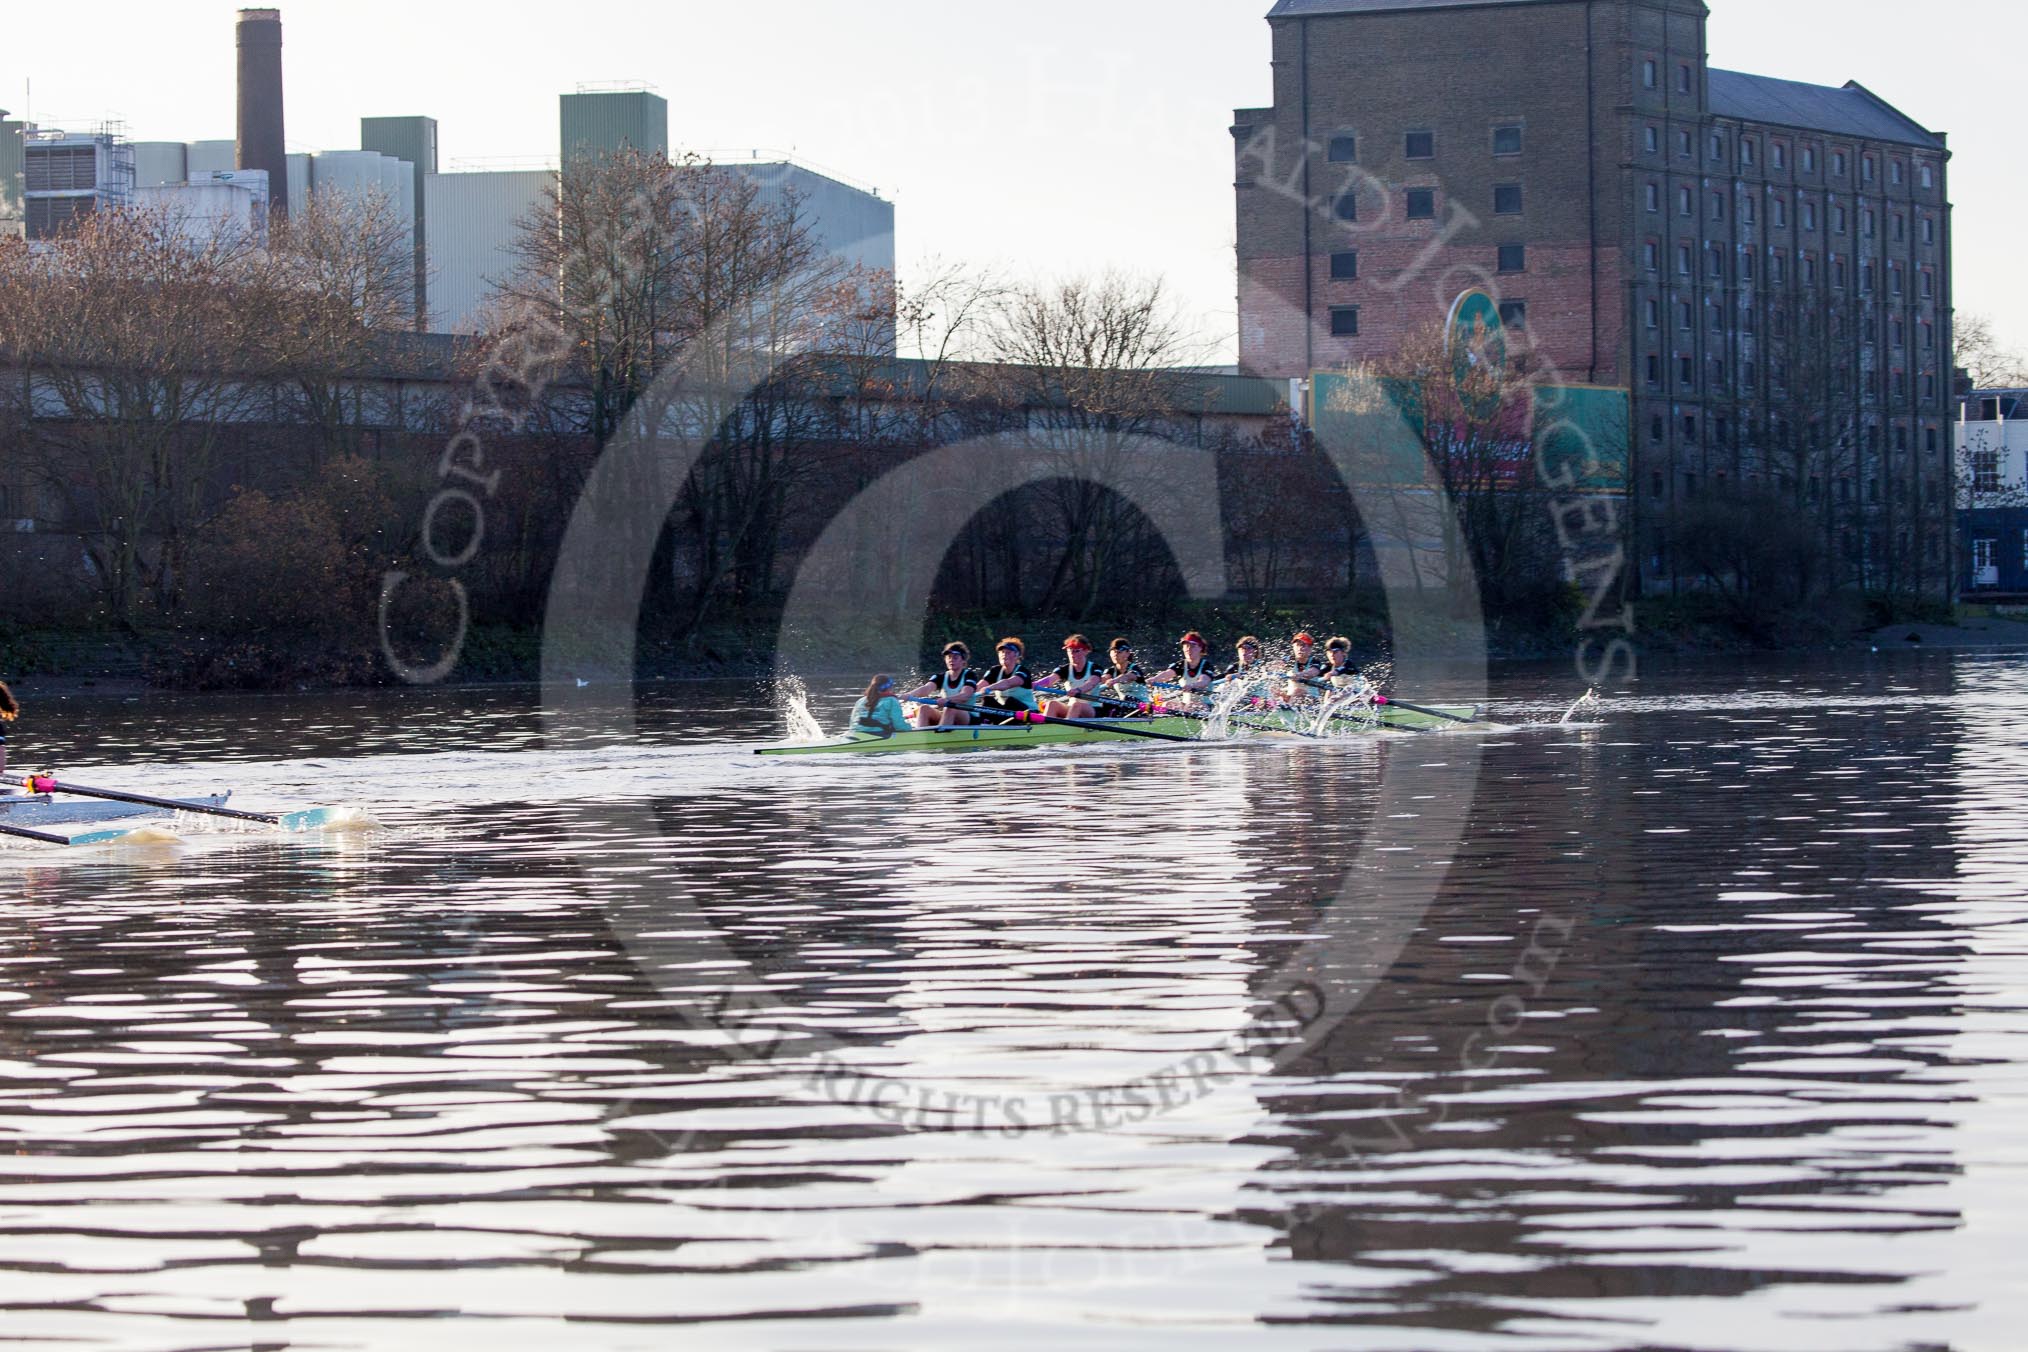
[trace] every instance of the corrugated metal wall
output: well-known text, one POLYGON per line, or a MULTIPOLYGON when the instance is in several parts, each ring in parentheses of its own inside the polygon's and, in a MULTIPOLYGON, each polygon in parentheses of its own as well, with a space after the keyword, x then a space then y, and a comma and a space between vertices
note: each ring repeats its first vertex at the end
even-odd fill
POLYGON ((435 332, 476 333, 478 315, 490 293, 490 281, 507 277, 514 263, 509 250, 514 238, 514 223, 539 202, 555 175, 549 170, 439 174, 426 176, 424 215, 429 224, 425 240, 429 271, 430 329, 435 332))

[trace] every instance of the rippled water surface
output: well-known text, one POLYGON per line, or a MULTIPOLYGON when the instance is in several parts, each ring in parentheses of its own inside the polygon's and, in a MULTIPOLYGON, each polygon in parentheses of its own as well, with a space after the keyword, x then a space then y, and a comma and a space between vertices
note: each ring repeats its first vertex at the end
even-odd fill
MULTIPOLYGON (((1435 736, 1175 748, 1110 745, 1018 754, 781 760, 750 755, 781 718, 743 684, 656 686, 629 741, 545 733, 530 691, 34 702, 11 746, 16 764, 159 793, 229 787, 244 806, 365 805, 379 828, 296 837, 178 823, 180 842, 72 852, 0 845, 0 1341, 45 1348, 667 1347, 2018 1348, 2028 1233, 2028 676, 2019 657, 1924 655, 1657 668, 1583 724, 1554 724, 1577 691, 1561 670, 1496 678, 1492 728, 1435 736)), ((835 728, 849 691, 817 701, 835 728)))

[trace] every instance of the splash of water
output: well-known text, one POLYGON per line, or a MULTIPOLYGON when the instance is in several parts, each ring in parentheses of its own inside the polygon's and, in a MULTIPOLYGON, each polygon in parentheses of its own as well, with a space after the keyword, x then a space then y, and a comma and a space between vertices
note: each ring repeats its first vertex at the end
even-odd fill
POLYGON ((1201 735, 1206 738, 1223 740, 1231 735, 1230 717, 1239 704, 1249 696, 1255 683, 1238 680, 1234 680, 1226 683, 1224 688, 1218 691, 1201 735))
POLYGON ((1559 724, 1569 724, 1578 713, 1583 712, 1595 714, 1602 705, 1595 689, 1589 689, 1570 706, 1559 720, 1559 724))
POLYGON ((807 689, 799 677, 785 676, 777 680, 774 691, 774 702, 784 721, 788 740, 793 743, 814 743, 824 740, 823 729, 810 711, 807 689))

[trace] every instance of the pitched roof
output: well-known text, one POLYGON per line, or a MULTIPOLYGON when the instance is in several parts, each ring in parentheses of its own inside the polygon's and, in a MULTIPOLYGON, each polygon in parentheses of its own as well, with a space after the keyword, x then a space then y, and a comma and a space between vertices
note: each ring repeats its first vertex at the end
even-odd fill
POLYGON ((1274 7, 1267 16, 1269 20, 1324 15, 1522 4, 1567 2, 1567 0, 1276 0, 1274 7))
POLYGON ((1836 88, 1712 68, 1708 72, 1710 109, 1714 115, 1936 149, 1944 148, 1943 137, 1927 130, 1854 81, 1836 88))

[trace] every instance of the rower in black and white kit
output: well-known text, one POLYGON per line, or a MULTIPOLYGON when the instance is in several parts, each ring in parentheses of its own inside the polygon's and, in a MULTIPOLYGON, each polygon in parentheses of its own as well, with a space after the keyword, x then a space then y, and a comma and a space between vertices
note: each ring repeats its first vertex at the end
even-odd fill
POLYGON ((1351 660, 1351 643, 1346 637, 1334 636, 1325 644, 1329 665, 1324 669, 1321 679, 1331 686, 1334 700, 1354 700, 1364 697, 1370 689, 1363 675, 1351 660))
POLYGON ((1093 699, 1105 676, 1096 665, 1089 640, 1083 634, 1072 634, 1063 641, 1066 662, 1036 682, 1036 688, 1049 694, 1042 704, 1041 712, 1047 717, 1089 719, 1097 712, 1093 699))
POLYGON ((1323 678, 1324 664, 1315 654, 1315 640, 1306 630, 1293 635, 1290 654, 1278 664, 1280 673, 1287 677, 1283 687, 1283 699, 1293 702, 1314 701, 1318 696, 1314 687, 1304 683, 1319 681, 1323 678))
POLYGON ((935 701, 914 704, 912 716, 915 726, 920 729, 966 726, 974 716, 964 708, 952 707, 971 703, 979 678, 978 673, 969 668, 969 649, 964 643, 955 641, 946 645, 941 654, 945 670, 923 684, 902 694, 904 700, 935 701))
POLYGON ((1116 637, 1109 646, 1110 664, 1103 674, 1104 685, 1117 698, 1143 712, 1148 701, 1147 675, 1136 661, 1133 647, 1125 637, 1116 637))
POLYGON ((1025 665, 1025 645, 1019 638, 1006 637, 995 646, 999 663, 983 672, 975 689, 976 702, 991 707, 995 712, 984 715, 982 721, 990 723, 1018 722, 1018 716, 1037 711, 1037 701, 1033 692, 1034 680, 1025 665))
POLYGON ((1216 679, 1208 654, 1208 646, 1200 632, 1193 630, 1185 633, 1179 641, 1181 652, 1181 659, 1155 676, 1155 682, 1177 685, 1184 692, 1177 702, 1186 707, 1201 707, 1216 679))

